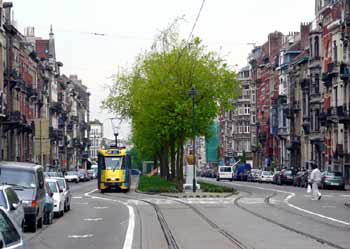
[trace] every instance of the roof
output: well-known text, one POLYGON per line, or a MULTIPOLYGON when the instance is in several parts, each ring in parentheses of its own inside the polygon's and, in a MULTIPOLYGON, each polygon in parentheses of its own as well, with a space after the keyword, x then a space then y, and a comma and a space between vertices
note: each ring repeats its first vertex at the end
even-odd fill
POLYGON ((24 162, 8 161, 0 161, 0 167, 3 168, 17 168, 28 169, 33 169, 38 168, 43 166, 40 165, 36 165, 38 164, 24 162))

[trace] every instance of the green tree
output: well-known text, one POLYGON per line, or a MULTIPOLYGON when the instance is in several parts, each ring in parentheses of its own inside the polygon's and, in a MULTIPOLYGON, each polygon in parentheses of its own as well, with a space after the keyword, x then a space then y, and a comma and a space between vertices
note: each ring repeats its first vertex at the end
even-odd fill
POLYGON ((193 38, 189 43, 179 39, 175 23, 160 34, 150 51, 142 54, 138 57, 132 70, 119 73, 116 81, 110 89, 110 94, 104 102, 104 107, 124 118, 130 119, 132 126, 132 141, 141 154, 152 154, 155 161, 159 160, 161 176, 165 178, 176 178, 178 189, 182 191, 183 175, 183 145, 192 135, 192 101, 189 92, 193 85, 198 90, 195 99, 195 135, 206 135, 214 118, 221 112, 222 108, 228 109, 232 108, 232 99, 237 98, 240 93, 239 86, 236 80, 236 75, 224 61, 216 54, 208 51, 199 38, 193 38), (169 175, 169 163, 172 171, 169 175))

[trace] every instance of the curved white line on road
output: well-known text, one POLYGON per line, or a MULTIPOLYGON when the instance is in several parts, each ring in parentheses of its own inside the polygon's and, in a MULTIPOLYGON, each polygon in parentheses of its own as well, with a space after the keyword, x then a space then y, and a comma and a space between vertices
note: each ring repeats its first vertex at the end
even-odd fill
POLYGON ((272 191, 281 193, 288 194, 288 195, 284 200, 286 204, 290 207, 305 213, 319 217, 323 219, 325 219, 338 223, 345 225, 350 226, 350 223, 330 217, 308 210, 302 208, 297 206, 290 203, 289 202, 290 199, 296 196, 296 194, 292 192, 289 192, 275 189, 267 188, 252 186, 241 184, 233 183, 233 185, 252 188, 263 190, 272 191))
POLYGON ((107 198, 103 197, 92 196, 90 195, 98 190, 96 189, 93 190, 88 192, 84 194, 84 196, 89 197, 93 199, 97 199, 115 202, 117 202, 124 205, 128 208, 129 214, 128 227, 126 232, 126 236, 124 242, 123 249, 132 249, 133 238, 134 234, 135 224, 135 217, 134 208, 126 203, 126 202, 121 201, 107 198))

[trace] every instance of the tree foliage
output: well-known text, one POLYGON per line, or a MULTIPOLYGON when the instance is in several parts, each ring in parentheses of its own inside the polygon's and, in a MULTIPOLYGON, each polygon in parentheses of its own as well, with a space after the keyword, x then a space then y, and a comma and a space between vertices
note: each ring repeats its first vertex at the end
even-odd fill
MULTIPOLYGON (((119 72, 115 83, 111 86, 109 95, 103 103, 104 107, 124 118, 130 119, 132 126, 132 141, 140 153, 146 155, 154 154, 154 159, 158 158, 166 171, 164 176, 168 176, 168 152, 171 151, 170 156, 172 163, 181 164, 177 169, 182 171, 182 162, 178 162, 183 156, 175 158, 176 154, 182 153, 181 148, 188 138, 192 137, 192 100, 190 93, 192 85, 198 90, 194 100, 195 106, 195 135, 207 135, 213 120, 223 108, 228 109, 232 108, 232 99, 237 98, 240 93, 236 75, 223 60, 216 54, 208 51, 199 38, 194 38, 188 43, 180 39, 176 29, 176 25, 172 25, 162 33, 149 51, 139 55, 133 67, 130 71, 119 72)), ((177 173, 172 170, 173 176, 177 173)))

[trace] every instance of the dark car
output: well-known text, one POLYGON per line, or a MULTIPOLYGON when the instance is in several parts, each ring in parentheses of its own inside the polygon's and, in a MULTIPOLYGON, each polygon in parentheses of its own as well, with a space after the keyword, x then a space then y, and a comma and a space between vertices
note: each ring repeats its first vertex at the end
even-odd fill
POLYGON ((322 173, 321 183, 320 184, 320 188, 335 188, 343 190, 345 189, 345 183, 344 178, 341 172, 336 172, 326 171, 322 173))
POLYGON ((21 199, 23 203, 24 212, 25 218, 25 228, 29 228, 31 231, 35 232, 38 228, 42 227, 44 217, 45 195, 45 186, 44 175, 42 166, 33 163, 15 162, 8 162, 2 161, 0 164, 0 183, 11 185, 17 194, 21 199))
POLYGON ((300 171, 298 172, 297 172, 295 176, 293 181, 293 185, 297 187, 306 187, 308 183, 308 171, 300 171))
POLYGON ((277 176, 277 180, 276 180, 278 185, 288 184, 292 185, 294 181, 295 171, 294 171, 290 169, 283 169, 277 176))

